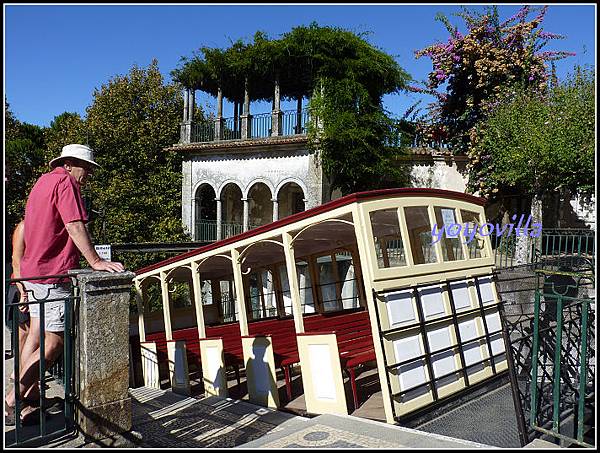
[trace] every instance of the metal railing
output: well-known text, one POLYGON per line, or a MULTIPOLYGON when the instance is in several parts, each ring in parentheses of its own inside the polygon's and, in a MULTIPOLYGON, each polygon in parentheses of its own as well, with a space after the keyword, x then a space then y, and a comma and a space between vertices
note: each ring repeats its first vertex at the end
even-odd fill
MULTIPOLYGON (((18 283, 53 278, 69 284, 69 296, 62 298, 50 298, 50 291, 47 292, 45 297, 36 298, 33 291, 25 286, 27 299, 23 301, 7 301, 6 309, 12 316, 11 342, 14 379, 15 384, 12 390, 15 400, 15 430, 5 431, 6 446, 21 447, 45 444, 51 439, 75 432, 74 411, 75 394, 74 377, 74 346, 76 306, 80 298, 78 293, 77 280, 73 275, 61 274, 62 275, 42 276, 6 280, 6 288, 18 283), (25 378, 26 374, 22 374, 19 341, 19 322, 26 322, 20 313, 22 307, 30 307, 39 306, 39 356, 38 365, 39 387, 39 399, 31 401, 21 396, 16 383, 25 378), (64 303, 64 331, 62 351, 50 366, 46 363, 46 318, 50 312, 45 306, 55 302, 64 303), (47 419, 48 413, 48 401, 46 397, 46 384, 52 378, 63 387, 64 396, 62 414, 64 420, 50 423, 47 419), (24 404, 39 406, 39 421, 31 420, 40 424, 37 434, 30 430, 25 431, 21 419, 24 404)), ((51 417, 61 417, 55 412, 51 417)))
MULTIPOLYGON (((296 110, 282 111, 280 119, 280 130, 278 135, 283 136, 291 136, 305 134, 307 133, 307 127, 310 116, 308 109, 304 109, 299 112, 296 110)), ((272 125, 273 127, 273 112, 250 115, 249 133, 248 134, 249 138, 265 138, 273 135, 272 125)), ((193 143, 202 143, 217 141, 216 128, 217 128, 216 121, 204 120, 206 121, 196 122, 192 123, 190 141, 193 143)), ((238 140, 242 138, 241 131, 241 119, 237 117, 222 118, 222 135, 221 140, 238 140)))
MULTIPOLYGON (((590 447, 593 442, 594 419, 595 371, 595 276, 594 267, 572 271, 548 270, 543 264, 536 272, 536 286, 530 298, 520 298, 503 306, 503 316, 511 382, 521 442, 523 446, 538 437, 552 438, 566 446, 590 447)), ((554 255, 548 254, 550 261, 554 255)))
POLYGON ((541 237, 524 237, 532 232, 532 229, 522 233, 523 240, 519 241, 514 231, 510 234, 497 235, 495 231, 491 236, 492 246, 494 253, 495 261, 497 268, 508 268, 520 265, 536 265, 536 268, 546 267, 576 266, 580 260, 593 260, 595 249, 595 231, 580 229, 542 229, 541 237), (519 253, 525 262, 519 262, 517 258, 519 253), (524 247, 527 249, 520 251, 518 247, 524 247))
MULTIPOLYGON (((217 240, 217 220, 203 220, 195 224, 195 241, 204 242, 213 242, 217 240)), ((221 222, 221 239, 223 239, 243 233, 243 225, 238 223, 221 222)), ((260 225, 249 224, 248 227, 249 230, 259 227, 260 225)))
POLYGON ((297 110, 290 111, 286 111, 282 112, 282 121, 281 136, 290 136, 302 134, 307 134, 307 127, 310 116, 308 109, 303 109, 299 114, 297 110))
POLYGON ((271 136, 272 118, 272 113, 264 113, 262 114, 252 115, 250 125, 250 134, 249 134, 251 138, 263 138, 271 136))

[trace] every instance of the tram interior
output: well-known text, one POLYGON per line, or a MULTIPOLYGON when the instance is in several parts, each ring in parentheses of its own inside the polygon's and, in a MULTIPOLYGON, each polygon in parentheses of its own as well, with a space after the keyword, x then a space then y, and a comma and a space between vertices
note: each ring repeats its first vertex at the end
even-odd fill
MULTIPOLYGON (((368 318, 356 237, 349 213, 292 233, 300 298, 306 332, 319 331, 323 320, 354 313, 364 313, 364 320, 368 318)), ((295 335, 287 269, 281 236, 275 236, 266 241, 257 242, 240 252, 249 334, 263 333, 261 326, 269 321, 278 320, 281 335, 295 335)), ((235 298, 235 287, 230 256, 217 255, 207 259, 198 266, 202 291, 201 297, 208 339, 212 329, 228 325, 239 334, 239 315, 235 298)), ((385 421, 378 376, 375 361, 356 367, 356 382, 360 406, 355 410, 348 372, 343 373, 348 412, 355 415, 385 421)), ((181 336, 183 331, 190 332, 197 328, 190 269, 178 269, 170 277, 171 316, 174 340, 181 336), (175 287, 187 286, 184 303, 174 306, 175 287)), ((301 414, 306 413, 300 366, 297 362, 291 369, 291 400, 287 393, 285 378, 282 368, 277 367, 277 384, 282 409, 301 414)), ((239 364, 239 371, 234 365, 226 367, 229 397, 241 399, 248 398, 243 364, 239 364)), ((198 359, 187 345, 192 394, 203 394, 202 378, 198 359)), ((152 339, 164 332, 162 309, 146 315, 147 339, 152 339)), ((170 386, 167 359, 162 360, 159 353, 161 385, 164 389, 170 386)), ((145 292, 160 297, 160 281, 151 279, 145 292), (150 286, 155 286, 159 290, 150 291, 150 286)), ((226 365, 228 346, 225 346, 226 365)), ((277 350, 277 338, 274 343, 277 350)))

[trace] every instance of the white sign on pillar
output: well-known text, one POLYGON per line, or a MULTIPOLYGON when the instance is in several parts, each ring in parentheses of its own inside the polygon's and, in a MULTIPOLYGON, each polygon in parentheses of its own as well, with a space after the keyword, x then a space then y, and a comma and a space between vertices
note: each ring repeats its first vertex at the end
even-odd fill
POLYGON ((94 245, 95 249, 101 259, 109 261, 113 260, 111 258, 112 255, 111 252, 111 245, 94 245))

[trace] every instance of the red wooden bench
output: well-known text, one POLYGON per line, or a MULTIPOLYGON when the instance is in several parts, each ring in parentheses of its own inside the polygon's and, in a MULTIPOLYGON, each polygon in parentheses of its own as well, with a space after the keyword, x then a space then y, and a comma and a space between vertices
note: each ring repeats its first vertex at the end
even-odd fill
MULTIPOLYGON (((335 333, 338 345, 341 367, 347 371, 351 384, 355 409, 359 407, 359 403, 356 385, 356 367, 376 359, 374 349, 369 316, 367 310, 354 313, 339 315, 317 315, 307 316, 304 321, 306 333, 335 333)), ((299 357, 296 349, 295 354, 292 350, 280 363, 286 372, 286 387, 288 397, 291 401, 291 383, 289 379, 291 365, 299 362, 299 357)))

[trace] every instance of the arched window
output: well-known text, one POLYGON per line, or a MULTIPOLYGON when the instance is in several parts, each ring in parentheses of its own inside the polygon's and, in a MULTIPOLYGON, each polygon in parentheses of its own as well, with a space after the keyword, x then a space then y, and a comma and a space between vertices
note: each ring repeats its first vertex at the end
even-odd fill
POLYGON ((215 198, 215 190, 208 184, 203 184, 196 189, 195 200, 195 219, 194 223, 195 227, 195 233, 194 238, 198 241, 212 241, 216 240, 216 232, 217 204, 215 198))
POLYGON ((297 184, 293 182, 286 183, 279 191, 277 199, 279 208, 278 214, 278 218, 281 219, 288 216, 305 210, 305 204, 304 200, 305 196, 301 187, 297 184))
POLYGON ((259 182, 254 184, 248 192, 249 210, 249 229, 269 223, 273 221, 273 206, 271 190, 269 188, 266 184, 259 182))

